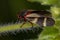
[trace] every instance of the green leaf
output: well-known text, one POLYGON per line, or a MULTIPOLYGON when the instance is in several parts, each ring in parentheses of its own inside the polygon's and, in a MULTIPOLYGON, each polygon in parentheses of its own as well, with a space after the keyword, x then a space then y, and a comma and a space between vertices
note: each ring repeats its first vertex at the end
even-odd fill
POLYGON ((42 4, 53 5, 57 3, 59 1, 57 0, 42 0, 42 4))
POLYGON ((29 0, 27 1, 36 2, 42 2, 44 4, 51 4, 49 5, 54 4, 55 4, 59 1, 57 0, 29 0))
POLYGON ((42 0, 28 0, 26 1, 35 2, 40 2, 42 0))
POLYGON ((27 1, 34 2, 38 2, 44 5, 51 5, 60 6, 60 0, 29 0, 27 1))
POLYGON ((60 18, 60 7, 52 6, 51 9, 50 9, 52 14, 54 18, 60 18))
POLYGON ((56 40, 60 40, 60 35, 58 35, 53 39, 56 40))
MULTIPOLYGON (((12 24, 8 25, 8 24, 5 26, 6 25, 0 26, 0 33, 3 32, 15 30, 25 28, 30 28, 31 26, 31 24, 27 22, 28 23, 26 23, 21 27, 23 28, 19 27, 23 24, 21 23, 12 24)), ((32 24, 36 27, 38 25, 34 24, 32 24)))
POLYGON ((58 36, 59 30, 57 28, 53 27, 46 27, 43 31, 39 36, 39 39, 37 40, 53 40, 54 39, 57 34, 58 36))

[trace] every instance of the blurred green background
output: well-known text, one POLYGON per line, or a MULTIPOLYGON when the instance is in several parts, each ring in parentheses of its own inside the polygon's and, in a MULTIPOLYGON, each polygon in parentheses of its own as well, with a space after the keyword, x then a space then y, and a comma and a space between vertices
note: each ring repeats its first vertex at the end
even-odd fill
MULTIPOLYGON (((33 10, 50 10, 51 13, 52 13, 53 17, 55 19, 55 25, 51 27, 46 27, 46 28, 45 27, 41 34, 39 35, 38 40, 60 40, 59 36, 60 37, 60 0, 29 0, 28 2, 27 0, 0 0, 0 24, 3 23, 5 24, 5 23, 16 22, 17 21, 17 14, 20 10, 23 10, 23 9, 33 9, 33 10), (47 30, 48 30, 48 31, 47 30)), ((17 35, 16 36, 13 34, 11 35, 9 34, 9 31, 8 34, 7 34, 6 36, 4 35, 1 36, 0 39, 2 38, 2 40, 5 40, 5 38, 4 37, 6 37, 6 40, 8 40, 9 38, 7 39, 7 37, 10 37, 13 38, 12 40, 15 39, 15 38, 17 39, 20 38, 20 35, 23 37, 23 34, 22 34, 25 31, 21 32, 21 34, 20 33, 18 34, 19 37, 16 38, 17 35), (9 35, 9 36, 7 36, 7 35, 9 35), (15 37, 13 38, 13 36, 15 37), (22 35, 21 34, 22 34, 22 35), (3 37, 4 36, 4 37, 3 37), (7 37, 6 36, 7 36, 7 37)), ((13 26, 14 26, 14 28, 16 28, 19 29, 20 24, 18 25, 18 27, 16 27, 17 26, 17 24, 14 24, 14 25, 12 24, 12 26, 10 24, 9 27, 7 26, 0 28, 1 29, 1 31, 4 29, 5 30, 5 29, 8 29, 11 28, 10 30, 12 30, 13 29, 13 26), (12 27, 12 28, 11 27, 12 27)), ((30 35, 30 36, 33 36, 33 35, 30 35)), ((40 29, 39 31, 41 31, 40 29)), ((15 30, 15 29, 14 30, 15 30)), ((7 30, 8 31, 8 30, 7 30)), ((34 30, 35 31, 35 30, 34 30)), ((3 34, 3 33, 2 33, 3 34)), ((25 35, 25 34, 24 34, 25 35)), ((28 34, 29 35, 29 34, 28 34)), ((10 40, 11 40, 11 39, 10 40)))

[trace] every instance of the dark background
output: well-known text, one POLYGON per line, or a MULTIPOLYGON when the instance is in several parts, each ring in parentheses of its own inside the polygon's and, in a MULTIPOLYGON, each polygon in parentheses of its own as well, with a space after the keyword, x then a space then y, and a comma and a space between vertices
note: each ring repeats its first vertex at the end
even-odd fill
POLYGON ((38 10, 45 10, 50 9, 50 6, 45 5, 41 5, 40 3, 33 2, 35 3, 28 2, 27 0, 0 0, 0 23, 5 23, 16 22, 17 20, 17 14, 20 10, 27 9, 31 9, 35 10, 33 9, 38 10))

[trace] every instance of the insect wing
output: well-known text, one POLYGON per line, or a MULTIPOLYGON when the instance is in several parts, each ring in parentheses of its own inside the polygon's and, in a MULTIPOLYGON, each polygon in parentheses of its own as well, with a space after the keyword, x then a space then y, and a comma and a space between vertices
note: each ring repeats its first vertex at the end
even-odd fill
POLYGON ((42 27, 43 25, 44 17, 40 17, 39 19, 38 17, 37 24, 42 27))
MULTIPOLYGON (((55 22, 53 18, 47 18, 46 21, 45 25, 48 26, 52 26, 56 23, 55 22)), ((40 26, 44 26, 44 24, 43 24, 45 20, 44 21, 44 17, 42 17, 38 19, 37 24, 40 26)))
POLYGON ((41 16, 36 13, 32 13, 26 16, 27 17, 39 17, 41 16))

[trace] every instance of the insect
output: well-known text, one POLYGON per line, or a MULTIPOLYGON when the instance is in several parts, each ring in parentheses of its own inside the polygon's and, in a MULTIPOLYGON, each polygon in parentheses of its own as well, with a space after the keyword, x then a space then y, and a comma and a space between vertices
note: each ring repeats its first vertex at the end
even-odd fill
POLYGON ((33 28, 33 23, 37 24, 42 27, 49 26, 53 26, 55 22, 53 18, 52 19, 52 15, 49 11, 43 10, 37 11, 39 10, 22 10, 24 11, 20 11, 17 16, 18 16, 19 21, 20 20, 23 20, 25 22, 20 26, 22 27, 26 22, 27 20, 30 24, 31 22, 31 24, 33 28))

